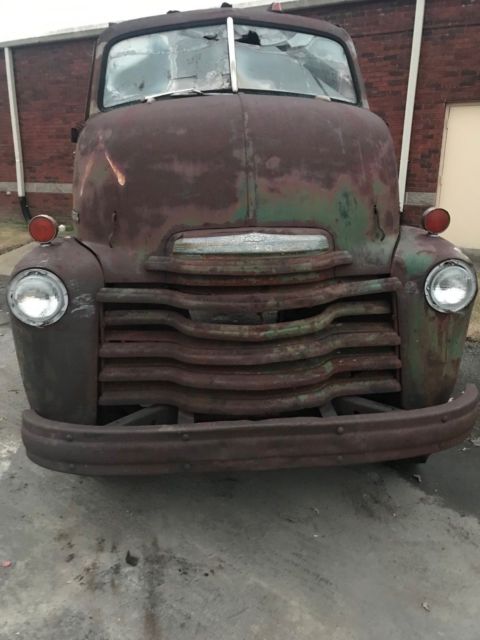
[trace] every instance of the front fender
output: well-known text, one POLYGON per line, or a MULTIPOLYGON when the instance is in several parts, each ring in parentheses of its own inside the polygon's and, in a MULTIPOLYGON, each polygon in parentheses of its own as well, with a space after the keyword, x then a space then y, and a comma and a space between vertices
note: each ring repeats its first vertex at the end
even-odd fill
POLYGON ((12 275, 29 268, 42 268, 54 272, 64 283, 68 291, 69 303, 65 314, 57 323, 39 328, 26 325, 11 315, 12 329, 21 373, 30 405, 42 417, 54 420, 66 420, 76 423, 95 423, 97 411, 97 376, 99 319, 95 293, 103 286, 104 280, 101 268, 94 254, 73 238, 58 240, 47 246, 38 245, 18 263, 12 275))
POLYGON ((471 264, 468 257, 452 244, 439 236, 430 235, 422 229, 403 225, 392 265, 392 275, 397 277, 403 282, 403 289, 397 293, 397 313, 401 344, 402 376, 402 407, 406 409, 425 407, 447 402, 451 396, 457 377, 473 303, 460 313, 440 313, 431 308, 427 303, 424 292, 424 286, 427 275, 436 264, 449 259, 459 259, 471 264))

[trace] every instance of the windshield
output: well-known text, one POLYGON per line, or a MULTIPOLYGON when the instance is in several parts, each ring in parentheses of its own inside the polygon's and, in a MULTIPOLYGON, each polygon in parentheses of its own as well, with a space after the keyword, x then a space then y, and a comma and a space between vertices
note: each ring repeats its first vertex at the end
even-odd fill
POLYGON ((226 91, 232 91, 232 70, 236 75, 234 85, 241 91, 275 92, 319 96, 352 103, 356 103, 356 95, 348 61, 343 46, 330 38, 294 31, 235 24, 233 31, 236 66, 231 67, 230 63, 226 24, 221 24, 157 33, 125 39, 113 45, 109 52, 105 80, 103 106, 108 108, 120 104, 168 95, 226 91))

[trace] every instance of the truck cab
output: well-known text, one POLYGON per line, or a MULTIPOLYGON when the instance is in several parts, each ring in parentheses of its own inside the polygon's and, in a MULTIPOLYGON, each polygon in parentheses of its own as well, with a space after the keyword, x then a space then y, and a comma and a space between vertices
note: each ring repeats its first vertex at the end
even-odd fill
POLYGON ((438 234, 448 226, 449 214, 440 209, 425 211, 422 228, 402 224, 394 149, 387 125, 370 111, 353 43, 344 30, 322 21, 274 12, 226 9, 171 14, 113 25, 100 36, 95 49, 86 119, 76 142, 73 194, 74 237, 57 238, 55 221, 39 215, 30 224, 39 245, 16 267, 8 291, 15 345, 30 406, 23 416, 22 434, 29 457, 38 464, 61 471, 99 475, 332 465, 423 457, 463 440, 471 430, 478 410, 478 391, 472 385, 452 399, 477 283, 469 258, 438 234))

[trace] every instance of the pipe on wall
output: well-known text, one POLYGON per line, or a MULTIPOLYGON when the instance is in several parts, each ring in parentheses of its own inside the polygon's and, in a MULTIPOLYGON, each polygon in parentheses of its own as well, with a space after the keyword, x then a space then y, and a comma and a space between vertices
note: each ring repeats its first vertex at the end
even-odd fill
POLYGON ((400 211, 403 212, 406 195, 406 188, 409 159, 412 128, 418 75, 423 31, 425 8, 425 0, 416 0, 415 15, 412 42, 411 54, 405 111, 399 170, 399 199, 400 211))
POLYGON ((11 125, 14 148, 17 188, 17 192, 22 213, 26 221, 30 220, 31 216, 26 196, 22 149, 16 92, 13 59, 12 52, 10 47, 5 47, 4 50, 6 73, 11 125))

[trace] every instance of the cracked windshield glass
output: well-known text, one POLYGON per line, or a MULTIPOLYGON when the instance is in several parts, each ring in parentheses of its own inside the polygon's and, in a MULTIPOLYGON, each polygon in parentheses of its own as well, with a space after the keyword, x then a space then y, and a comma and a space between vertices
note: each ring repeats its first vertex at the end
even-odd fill
MULTIPOLYGON (((110 50, 106 74, 103 106, 107 108, 130 102, 139 101, 174 93, 231 91, 231 85, 226 24, 162 32, 127 39, 117 43, 110 50)), ((287 93, 321 96, 334 100, 356 103, 356 96, 348 61, 342 45, 331 39, 306 33, 245 25, 235 25, 235 52, 237 63, 238 86, 241 91, 287 93)))
POLYGON ((356 97, 348 62, 342 45, 328 38, 295 31, 253 27, 245 25, 235 25, 235 31, 238 84, 240 89, 318 95, 349 102, 356 102, 356 97))
POLYGON ((230 78, 226 24, 168 31, 130 38, 117 43, 111 48, 108 59, 103 103, 104 107, 112 107, 123 103, 143 100, 151 96, 157 96, 164 93, 179 92, 191 89, 199 91, 222 91, 230 89, 230 78))

